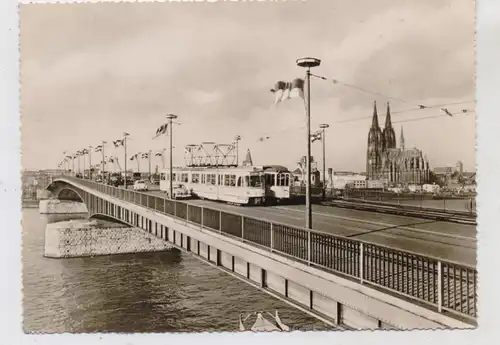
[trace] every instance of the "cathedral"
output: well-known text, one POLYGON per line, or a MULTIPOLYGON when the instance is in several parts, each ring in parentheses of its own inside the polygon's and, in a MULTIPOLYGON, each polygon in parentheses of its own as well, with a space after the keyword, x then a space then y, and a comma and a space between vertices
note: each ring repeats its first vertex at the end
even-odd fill
POLYGON ((425 184, 429 182, 429 163, 427 157, 423 155, 422 151, 415 148, 405 149, 405 142, 403 133, 403 129, 401 126, 400 143, 399 148, 396 147, 396 137, 394 129, 391 122, 391 116, 389 103, 387 103, 387 113, 385 121, 385 126, 383 130, 379 127, 376 103, 374 101, 374 106, 372 124, 368 136, 368 140, 366 164, 366 171, 368 180, 383 180, 389 185, 425 184))

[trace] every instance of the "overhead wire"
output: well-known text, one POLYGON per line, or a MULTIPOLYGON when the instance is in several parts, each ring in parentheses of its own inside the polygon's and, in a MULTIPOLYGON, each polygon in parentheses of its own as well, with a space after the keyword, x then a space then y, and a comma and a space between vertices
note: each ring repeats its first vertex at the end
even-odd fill
MULTIPOLYGON (((332 82, 334 84, 339 85, 372 95, 384 98, 388 100, 393 100, 402 103, 414 105, 416 107, 391 112, 391 115, 397 115, 419 110, 440 108, 446 115, 453 116, 446 107, 463 104, 472 103, 476 100, 460 101, 446 103, 430 105, 426 105, 406 100, 401 98, 395 97, 378 92, 368 90, 362 87, 352 84, 346 83, 337 79, 333 78, 329 78, 321 76, 314 74, 310 74, 315 77, 323 80, 332 82)), ((365 116, 352 119, 348 119, 334 122, 337 123, 342 123, 360 120, 364 119, 371 118, 371 116, 365 116)), ((471 111, 466 109, 462 109, 462 112, 466 112, 470 113, 471 111)))

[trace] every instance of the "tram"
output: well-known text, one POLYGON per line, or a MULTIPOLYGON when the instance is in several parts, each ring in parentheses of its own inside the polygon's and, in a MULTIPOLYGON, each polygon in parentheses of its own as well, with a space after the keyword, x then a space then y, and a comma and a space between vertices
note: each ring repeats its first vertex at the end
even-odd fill
POLYGON ((271 165, 267 166, 263 166, 262 169, 264 171, 265 181, 266 197, 266 201, 273 203, 281 203, 286 202, 290 200, 291 196, 290 188, 293 181, 293 177, 292 174, 286 167, 277 165, 271 165))
MULTIPOLYGON (((174 167, 172 173, 172 182, 178 184, 182 184, 194 195, 202 199, 206 199, 240 205, 257 205, 264 204, 266 199, 264 173, 261 168, 251 167, 174 167)), ((168 192, 170 184, 170 172, 168 168, 161 172, 160 179, 160 191, 168 192)))

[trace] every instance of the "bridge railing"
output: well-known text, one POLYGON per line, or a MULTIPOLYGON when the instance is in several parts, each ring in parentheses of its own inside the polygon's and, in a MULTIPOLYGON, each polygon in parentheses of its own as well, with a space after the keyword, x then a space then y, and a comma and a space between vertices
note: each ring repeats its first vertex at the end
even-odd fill
POLYGON ((363 284, 368 284, 384 290, 394 291, 401 295, 423 303, 435 306, 439 312, 446 311, 458 314, 474 320, 477 316, 477 298, 476 294, 477 272, 474 267, 442 260, 407 251, 397 250, 384 246, 328 233, 281 224, 234 213, 194 205, 184 202, 93 182, 94 181, 63 177, 78 186, 82 185, 107 195, 169 215, 210 230, 294 259, 323 270, 341 275, 363 284))
MULTIPOLYGON (((339 189, 325 188, 325 200, 340 200, 356 202, 361 202, 367 204, 382 205, 405 209, 415 210, 429 212, 438 212, 452 215, 473 217, 477 215, 476 212, 475 193, 462 194, 462 196, 450 197, 443 196, 439 197, 435 197, 431 194, 427 193, 398 193, 376 190, 344 190, 339 194, 339 189)), ((305 195, 305 187, 297 186, 293 186, 290 191, 294 195, 305 195)), ((311 187, 311 195, 317 198, 322 197, 322 187, 311 187)))

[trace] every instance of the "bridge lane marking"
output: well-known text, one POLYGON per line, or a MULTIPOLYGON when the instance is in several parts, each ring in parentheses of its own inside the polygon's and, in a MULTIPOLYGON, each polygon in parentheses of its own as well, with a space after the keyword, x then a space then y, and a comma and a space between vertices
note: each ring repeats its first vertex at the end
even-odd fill
MULTIPOLYGON (((234 206, 221 203, 217 203, 207 200, 202 200, 192 199, 190 200, 179 200, 195 206, 205 206, 224 212, 230 212, 242 216, 246 216, 254 218, 259 218, 259 216, 246 214, 241 213, 241 210, 251 210, 268 214, 274 210, 289 211, 289 208, 281 207, 270 208, 248 207, 234 206)), ((421 242, 440 242, 418 238, 414 238, 402 235, 393 235, 385 233, 378 233, 370 236, 386 237, 391 239, 409 243, 414 242, 421 246, 426 244, 421 242)), ((382 241, 382 239, 376 237, 368 242, 385 246, 394 247, 404 251, 406 249, 399 244, 393 244, 382 241)), ((272 214, 271 215, 284 217, 296 220, 301 220, 303 217, 294 216, 286 213, 285 211, 272 214)), ((466 248, 459 246, 446 243, 440 243, 439 246, 448 246, 454 253, 458 250, 467 250, 466 248)), ((322 220, 315 221, 330 226, 328 230, 315 229, 325 233, 335 234, 330 231, 333 224, 330 222, 322 220)), ((431 252, 420 251, 420 255, 429 255, 444 259, 442 260, 451 259, 448 257, 444 257, 440 254, 435 255, 431 252)), ((336 225, 342 228, 353 230, 357 232, 360 230, 367 230, 362 228, 355 228, 344 225, 336 225)), ((463 255, 460 255, 458 260, 453 261, 462 262, 467 264, 470 260, 464 260, 463 255)), ((157 197, 165 197, 160 192, 154 191, 157 197)), ((288 224, 291 226, 302 228, 300 225, 288 224)), ((443 252, 438 248, 434 248, 433 251, 443 252)), ((271 220, 271 222, 279 223, 279 220, 271 220)), ((410 246, 407 250, 414 250, 410 246)), ((446 251, 450 251, 445 248, 440 248, 446 251)), ((330 215, 330 218, 335 218, 335 216, 330 215)), ((292 210, 294 211, 301 212, 300 210, 292 210)), ((150 195, 153 193, 144 193, 150 195)), ((317 212, 315 213, 320 215, 322 214, 317 212)))
MULTIPOLYGON (((367 232, 370 228, 355 227, 342 224, 336 224, 326 220, 316 219, 313 223, 320 223, 329 227, 316 228, 315 230, 347 237, 354 235, 359 236, 365 235, 372 236, 371 242, 386 245, 392 245, 376 237, 384 237, 390 239, 407 241, 417 243, 421 245, 427 242, 435 243, 443 246, 466 250, 468 249, 475 250, 475 247, 460 245, 460 243, 453 243, 445 242, 429 238, 424 238, 411 236, 403 231, 420 232, 431 236, 440 237, 446 237, 460 241, 460 238, 452 235, 444 236, 440 233, 418 229, 408 228, 398 225, 390 225, 391 229, 373 229, 367 232), (404 233, 382 233, 372 232, 377 230, 384 231, 400 231, 404 233), (351 231, 351 234, 346 234, 340 229, 351 231), (336 229, 338 231, 331 231, 336 229)), ((296 221, 304 217, 294 216, 286 212, 291 210, 298 213, 303 211, 284 207, 276 207, 268 208, 235 206, 208 200, 191 199, 182 201, 195 206, 208 207, 224 212, 229 212, 243 216, 255 218, 261 218, 254 213, 264 213, 266 217, 274 217, 274 220, 269 220, 272 222, 282 222, 287 223, 292 226, 302 227, 301 225, 292 223, 289 221, 276 219, 276 217, 292 219, 296 221), (278 210, 283 212, 271 212, 278 210)), ((358 222, 381 227, 384 223, 369 221, 362 221, 354 219, 354 222, 358 222)), ((325 218, 336 218, 347 221, 353 221, 354 218, 330 215, 325 218)), ((314 213, 324 217, 326 215, 316 212, 314 213)), ((428 255, 434 255, 433 253, 427 252, 428 255)), ((467 237, 465 241, 470 242, 467 237)), ((401 250, 405 249, 398 246, 401 250)), ((407 250, 411 250, 410 246, 407 250)))
MULTIPOLYGON (((476 242, 478 238, 474 237, 470 237, 459 235, 448 234, 439 232, 422 229, 409 227, 408 225, 402 225, 386 223, 376 221, 372 221, 361 219, 357 219, 349 217, 341 216, 337 216, 337 215, 318 212, 313 212, 313 216, 314 215, 322 216, 328 218, 332 218, 362 223, 380 226, 386 227, 397 228, 405 230, 443 237, 476 242)), ((279 209, 284 211, 288 211, 304 213, 303 211, 295 209, 278 206, 273 208, 279 209)), ((438 224, 438 221, 433 222, 438 224)), ((418 223, 414 225, 419 225, 418 223)))

